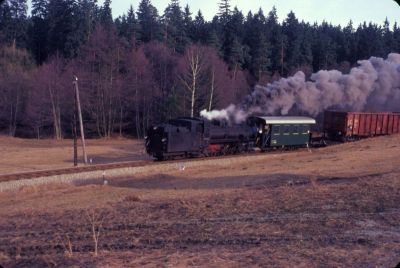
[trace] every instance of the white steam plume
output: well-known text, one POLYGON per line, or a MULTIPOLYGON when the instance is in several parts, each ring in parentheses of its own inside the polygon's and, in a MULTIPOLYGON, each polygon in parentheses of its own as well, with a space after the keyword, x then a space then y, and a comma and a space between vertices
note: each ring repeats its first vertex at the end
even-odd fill
POLYGON ((222 110, 216 110, 208 112, 205 110, 201 112, 201 116, 210 119, 222 119, 233 120, 238 123, 243 121, 247 116, 256 113, 267 115, 272 114, 287 115, 293 108, 315 116, 330 108, 341 109, 346 109, 354 111, 362 111, 368 109, 375 111, 400 111, 400 54, 391 53, 386 60, 378 57, 372 57, 368 60, 358 61, 359 66, 351 69, 349 74, 344 74, 336 70, 327 71, 323 70, 311 75, 311 81, 306 81, 305 74, 300 71, 290 78, 283 78, 264 87, 256 86, 253 92, 245 98, 239 106, 232 105, 222 110))

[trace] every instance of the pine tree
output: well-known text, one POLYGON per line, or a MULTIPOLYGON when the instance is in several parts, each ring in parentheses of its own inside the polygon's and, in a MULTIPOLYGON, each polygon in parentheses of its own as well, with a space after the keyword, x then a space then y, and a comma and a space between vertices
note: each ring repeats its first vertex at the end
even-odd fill
POLYGON ((244 59, 245 57, 242 42, 244 35, 244 30, 243 26, 244 16, 235 6, 234 10, 229 17, 229 21, 225 26, 223 32, 223 38, 222 49, 224 57, 230 68, 236 72, 240 68, 241 68, 244 63, 244 59))
POLYGON ((236 37, 234 37, 232 41, 232 43, 229 48, 230 49, 229 52, 228 63, 231 68, 232 69, 233 69, 235 73, 239 67, 240 69, 241 67, 244 62, 243 48, 242 45, 236 37))
POLYGON ((207 40, 207 45, 213 47, 219 51, 220 51, 221 47, 220 41, 217 34, 215 30, 211 30, 209 33, 207 40))
POLYGON ((277 10, 275 6, 274 5, 272 9, 268 14, 268 15, 266 19, 266 25, 269 30, 272 31, 277 27, 278 27, 278 21, 277 10))
POLYGON ((312 33, 310 29, 310 25, 307 23, 306 25, 304 22, 301 24, 302 28, 302 33, 303 31, 302 37, 300 41, 300 55, 299 62, 300 66, 305 67, 312 69, 313 58, 312 51, 312 33))
POLYGON ((188 42, 192 41, 194 38, 194 27, 193 23, 192 14, 190 10, 189 5, 186 5, 183 12, 183 19, 184 29, 183 29, 188 42))
POLYGON ((220 20, 222 25, 224 26, 228 23, 230 15, 231 15, 230 4, 230 0, 221 0, 218 5, 219 9, 218 14, 218 16, 220 20))
POLYGON ((148 42, 152 40, 161 40, 158 12, 156 8, 151 4, 150 0, 141 0, 138 11, 137 12, 138 20, 140 27, 139 31, 140 37, 141 42, 148 42))
POLYGON ((387 18, 386 18, 384 22, 383 29, 383 33, 382 31, 383 37, 383 43, 384 49, 383 47, 384 53, 386 55, 393 51, 392 50, 394 46, 393 45, 394 41, 393 34, 390 29, 390 24, 387 18))
POLYGON ((395 22, 393 28, 393 44, 392 51, 400 51, 400 27, 398 27, 397 22, 395 22))
POLYGON ((126 21, 127 25, 127 30, 126 28, 127 34, 128 41, 133 39, 135 40, 139 39, 138 33, 139 29, 139 27, 135 14, 134 10, 132 6, 130 6, 130 8, 128 12, 126 21))
POLYGON ((266 31, 265 22, 265 18, 261 9, 260 8, 259 12, 254 15, 254 17, 250 12, 247 16, 247 18, 245 24, 245 31, 244 31, 246 34, 244 38, 246 43, 249 47, 253 47, 255 43, 259 40, 259 35, 263 33, 265 37, 266 31))
POLYGON ((73 57, 76 53, 77 48, 78 44, 76 28, 76 17, 74 17, 74 0, 66 0, 62 1, 54 0, 49 0, 48 7, 48 17, 46 21, 48 25, 47 41, 48 49, 48 55, 55 55, 56 53, 60 53, 64 56, 68 58, 73 57))
POLYGON ((27 0, 6 0, 0 7, 0 30, 4 36, 2 38, 6 43, 23 48, 26 48, 28 38, 27 37, 28 22, 27 19, 27 0))
POLYGON ((126 16, 125 14, 120 17, 116 19, 115 24, 118 30, 119 34, 124 40, 125 43, 127 44, 131 47, 138 45, 139 35, 139 25, 135 15, 135 13, 132 5, 131 5, 126 16))
POLYGON ((46 20, 48 15, 47 10, 48 0, 32 0, 31 22, 28 33, 29 39, 29 43, 30 49, 33 54, 35 59, 38 64, 42 64, 47 58, 47 41, 48 25, 46 20))
POLYGON ((8 25, 10 24, 12 20, 11 16, 10 9, 8 1, 3 2, 5 3, 0 4, 0 34, 1 32, 0 39, 1 37, 0 41, 4 42, 8 41, 6 39, 6 33, 8 25))
POLYGON ((47 10, 48 0, 31 0, 32 8, 32 9, 31 13, 32 17, 36 17, 40 18, 45 19, 47 14, 47 10))
POLYGON ((96 4, 97 0, 78 0, 76 7, 76 14, 79 26, 77 30, 80 32, 80 39, 82 44, 88 41, 90 36, 93 32, 97 23, 99 22, 99 16, 100 12, 99 8, 96 4))
POLYGON ((358 40, 358 45, 357 49, 358 53, 358 59, 366 59, 373 55, 374 56, 384 57, 384 51, 382 47, 383 46, 382 33, 382 29, 375 24, 369 23, 368 26, 365 21, 363 24, 358 27, 356 32, 356 36, 358 40))
POLYGON ((300 49, 302 34, 300 25, 294 13, 290 12, 284 22, 282 27, 283 33, 287 38, 287 46, 285 52, 284 51, 285 56, 284 69, 289 73, 297 68, 301 65, 300 56, 300 49))
POLYGON ((208 39, 209 33, 207 29, 207 25, 202 14, 200 10, 199 10, 193 22, 193 26, 192 39, 195 43, 199 42, 203 44, 206 44, 208 39))
POLYGON ((163 19, 164 27, 164 39, 168 46, 172 48, 173 50, 178 52, 183 53, 184 49, 188 42, 185 29, 183 13, 181 10, 178 0, 171 0, 170 4, 167 7, 164 13, 163 19))
POLYGON ((105 0, 103 5, 100 10, 100 22, 103 26, 105 29, 109 30, 112 28, 113 24, 112 12, 111 7, 111 0, 105 0))
POLYGON ((287 38, 283 35, 282 31, 282 27, 279 25, 276 7, 274 5, 272 9, 268 14, 266 21, 266 27, 270 37, 266 39, 271 43, 271 52, 270 56, 271 62, 270 70, 274 73, 279 71, 283 76, 282 69, 285 58, 284 52, 285 52, 287 45, 287 38))
POLYGON ((241 42, 243 41, 244 35, 244 16, 241 11, 239 11, 237 7, 235 7, 232 13, 231 17, 229 21, 228 29, 231 33, 233 35, 241 42))
POLYGON ((353 24, 352 20, 350 20, 346 27, 345 26, 341 32, 339 43, 338 52, 337 51, 338 57, 338 62, 342 62, 346 61, 352 64, 356 61, 354 53, 356 52, 356 48, 354 36, 354 31, 353 24))
POLYGON ((220 33, 220 29, 219 18, 216 16, 215 15, 211 23, 208 25, 207 30, 208 34, 206 44, 213 47, 217 49, 221 55, 223 55, 222 44, 222 37, 220 33))
POLYGON ((265 38, 264 34, 260 33, 258 37, 258 40, 256 45, 252 52, 252 72, 258 81, 260 81, 264 75, 268 74, 268 70, 271 65, 270 54, 271 56, 270 45, 265 38))
POLYGON ((337 45, 334 39, 333 32, 333 26, 324 21, 320 26, 314 25, 316 30, 314 38, 315 41, 313 45, 313 68, 315 72, 321 69, 325 69, 326 70, 334 67, 337 62, 337 45))

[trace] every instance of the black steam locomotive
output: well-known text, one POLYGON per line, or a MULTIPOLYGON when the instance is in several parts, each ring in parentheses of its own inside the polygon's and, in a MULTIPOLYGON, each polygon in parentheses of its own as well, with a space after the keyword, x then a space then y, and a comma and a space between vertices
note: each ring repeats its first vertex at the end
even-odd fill
POLYGON ((310 126, 316 123, 314 119, 306 117, 249 117, 245 123, 241 124, 230 124, 225 120, 214 120, 210 121, 206 119, 185 117, 171 120, 167 123, 148 128, 145 140, 146 150, 148 154, 160 160, 182 157, 213 156, 248 152, 258 148, 263 151, 279 147, 304 147, 310 144, 311 137, 310 126))

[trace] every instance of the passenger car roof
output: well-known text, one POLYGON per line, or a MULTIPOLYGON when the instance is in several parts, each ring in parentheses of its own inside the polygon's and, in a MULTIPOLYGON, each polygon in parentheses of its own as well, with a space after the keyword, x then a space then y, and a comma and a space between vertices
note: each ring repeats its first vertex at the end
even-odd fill
POLYGON ((310 117, 294 116, 256 116, 255 118, 262 120, 267 124, 316 124, 316 120, 310 117))

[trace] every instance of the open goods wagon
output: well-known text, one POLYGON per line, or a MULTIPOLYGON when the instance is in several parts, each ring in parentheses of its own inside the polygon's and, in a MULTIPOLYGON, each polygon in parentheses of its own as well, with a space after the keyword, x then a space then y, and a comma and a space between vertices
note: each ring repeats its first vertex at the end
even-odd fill
POLYGON ((345 140, 350 140, 381 135, 387 135, 400 133, 400 113, 388 112, 351 112, 329 111, 324 112, 324 132, 328 139, 345 140))

